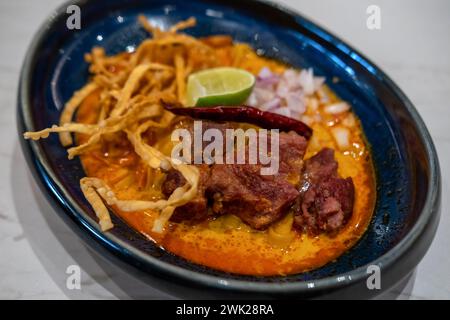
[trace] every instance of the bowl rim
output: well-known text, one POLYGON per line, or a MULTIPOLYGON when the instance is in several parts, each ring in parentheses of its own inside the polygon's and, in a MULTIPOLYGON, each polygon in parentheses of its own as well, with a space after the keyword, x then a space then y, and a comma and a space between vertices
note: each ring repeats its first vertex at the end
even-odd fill
MULTIPOLYGON (((175 278, 185 282, 217 289, 232 290, 243 292, 272 293, 301 292, 310 293, 332 289, 338 286, 351 286, 368 277, 367 267, 374 264, 379 266, 382 273, 393 265, 397 259, 405 254, 424 233, 427 225, 433 216, 438 213, 440 204, 441 180, 439 162, 436 150, 429 132, 413 104, 396 84, 374 63, 341 39, 294 10, 269 0, 245 0, 253 3, 257 3, 270 7, 283 13, 297 18, 297 23, 302 25, 321 38, 326 37, 325 42, 331 42, 339 50, 345 53, 351 52, 357 61, 366 69, 386 84, 403 102, 406 110, 410 115, 420 133, 420 137, 427 152, 427 160, 430 166, 429 185, 423 209, 414 225, 393 248, 373 261, 367 264, 345 273, 313 280, 294 282, 270 282, 229 279, 190 270, 161 261, 157 258, 141 252, 135 248, 107 232, 101 232, 96 222, 87 215, 74 200, 58 180, 46 160, 38 145, 28 140, 21 142, 30 166, 33 165, 37 176, 53 198, 57 200, 56 204, 64 210, 66 214, 78 222, 82 232, 89 231, 89 235, 105 247, 117 254, 123 259, 139 262, 170 278, 175 278)), ((51 31, 57 17, 66 14, 67 5, 77 5, 81 7, 93 0, 67 0, 54 10, 40 26, 27 50, 20 74, 18 94, 18 133, 21 140, 23 131, 34 130, 31 111, 33 107, 28 99, 33 60, 39 46, 51 31)))

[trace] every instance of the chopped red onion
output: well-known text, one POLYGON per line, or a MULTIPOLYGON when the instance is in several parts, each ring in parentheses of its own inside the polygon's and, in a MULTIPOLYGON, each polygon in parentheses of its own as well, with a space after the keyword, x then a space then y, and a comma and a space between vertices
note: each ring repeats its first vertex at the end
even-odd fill
POLYGON ((271 112, 275 113, 289 117, 291 117, 291 110, 289 108, 285 107, 282 107, 275 109, 271 111, 271 112))
POLYGON ((270 111, 274 109, 280 108, 281 104, 281 99, 277 97, 264 103, 259 106, 260 108, 261 109, 265 111, 270 111))
POLYGON ((325 80, 323 77, 314 77, 312 68, 301 70, 300 72, 294 69, 287 69, 280 75, 272 72, 268 67, 263 67, 257 77, 254 88, 252 93, 248 99, 246 104, 257 106, 263 110, 273 112, 291 117, 300 118, 302 114, 306 111, 306 103, 305 98, 313 94, 322 87, 325 80))

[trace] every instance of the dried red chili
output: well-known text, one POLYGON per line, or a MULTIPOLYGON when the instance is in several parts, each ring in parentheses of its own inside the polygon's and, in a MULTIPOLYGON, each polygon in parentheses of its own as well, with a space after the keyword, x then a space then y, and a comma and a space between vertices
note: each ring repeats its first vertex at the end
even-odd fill
POLYGON ((304 123, 298 120, 274 113, 263 111, 254 107, 248 106, 223 106, 201 107, 181 107, 164 104, 164 107, 169 111, 175 114, 200 119, 218 121, 224 121, 243 122, 256 125, 266 129, 278 129, 281 131, 293 131, 308 139, 312 136, 312 129, 304 123))

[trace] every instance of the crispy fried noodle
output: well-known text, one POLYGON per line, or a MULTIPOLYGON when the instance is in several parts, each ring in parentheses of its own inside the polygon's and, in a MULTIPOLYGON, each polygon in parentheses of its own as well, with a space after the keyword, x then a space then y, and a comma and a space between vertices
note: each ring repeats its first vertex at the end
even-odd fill
POLYGON ((142 15, 139 19, 142 27, 154 36, 146 40, 132 53, 125 53, 107 57, 102 48, 95 48, 85 58, 90 65, 91 79, 84 87, 77 91, 65 105, 60 117, 60 124, 39 131, 23 133, 25 138, 36 140, 47 138, 50 133, 58 133, 62 145, 68 147, 74 143, 71 133, 82 134, 89 136, 86 142, 68 148, 69 159, 88 151, 101 141, 102 137, 114 133, 123 132, 142 161, 150 168, 166 171, 172 168, 177 170, 185 177, 186 184, 176 189, 168 198, 154 201, 142 200, 119 200, 109 186, 101 179, 92 177, 85 177, 80 180, 81 190, 98 217, 101 229, 105 231, 114 227, 108 210, 105 204, 116 207, 124 211, 134 211, 150 209, 159 211, 159 216, 154 222, 153 231, 162 233, 175 208, 188 202, 194 198, 197 192, 199 177, 198 169, 194 166, 177 163, 144 140, 142 135, 150 128, 163 128, 169 125, 173 116, 162 108, 161 101, 178 103, 184 101, 186 75, 194 70, 202 68, 198 61, 211 61, 211 48, 203 42, 184 34, 176 33, 182 29, 194 26, 196 21, 192 18, 181 22, 164 31, 151 25, 142 15), (100 115, 97 123, 91 124, 78 123, 74 121, 74 116, 81 103, 94 92, 99 92, 100 115))

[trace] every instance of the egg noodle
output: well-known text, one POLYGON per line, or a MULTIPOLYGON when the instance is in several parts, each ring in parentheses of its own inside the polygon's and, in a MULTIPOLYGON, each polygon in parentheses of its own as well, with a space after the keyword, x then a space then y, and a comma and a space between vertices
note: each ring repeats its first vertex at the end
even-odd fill
MULTIPOLYGON (((142 42, 133 53, 122 53, 107 57, 103 48, 96 47, 84 58, 90 65, 89 70, 92 76, 89 82, 72 96, 61 113, 59 126, 55 125, 40 131, 23 133, 25 138, 36 140, 47 138, 50 133, 59 133, 61 145, 68 147, 74 144, 71 133, 84 134, 89 136, 87 142, 68 148, 68 158, 71 159, 87 151, 100 142, 101 138, 121 131, 125 133, 135 152, 150 168, 166 170, 172 168, 178 170, 186 180, 186 184, 176 189, 168 198, 155 201, 137 200, 119 200, 106 182, 94 177, 85 177, 80 180, 80 186, 84 195, 96 213, 103 231, 113 228, 110 215, 105 203, 124 211, 134 211, 152 209, 159 211, 159 217, 155 220, 153 231, 161 233, 176 207, 183 205, 193 199, 197 192, 199 177, 198 169, 191 165, 175 163, 172 159, 144 141, 142 134, 150 128, 165 128, 170 124, 174 116, 163 109, 161 103, 184 103, 186 77, 193 71, 216 66, 217 62, 216 52, 210 44, 177 31, 196 25, 196 20, 191 18, 176 24, 165 31, 151 25, 144 16, 139 16, 139 23, 153 36, 142 42), (94 92, 99 92, 100 113, 96 124, 83 124, 74 121, 74 116, 81 103, 94 92)), ((232 42, 228 36, 209 37, 209 42, 232 42)), ((238 45, 232 59, 238 61, 241 57, 244 48, 238 45)))

